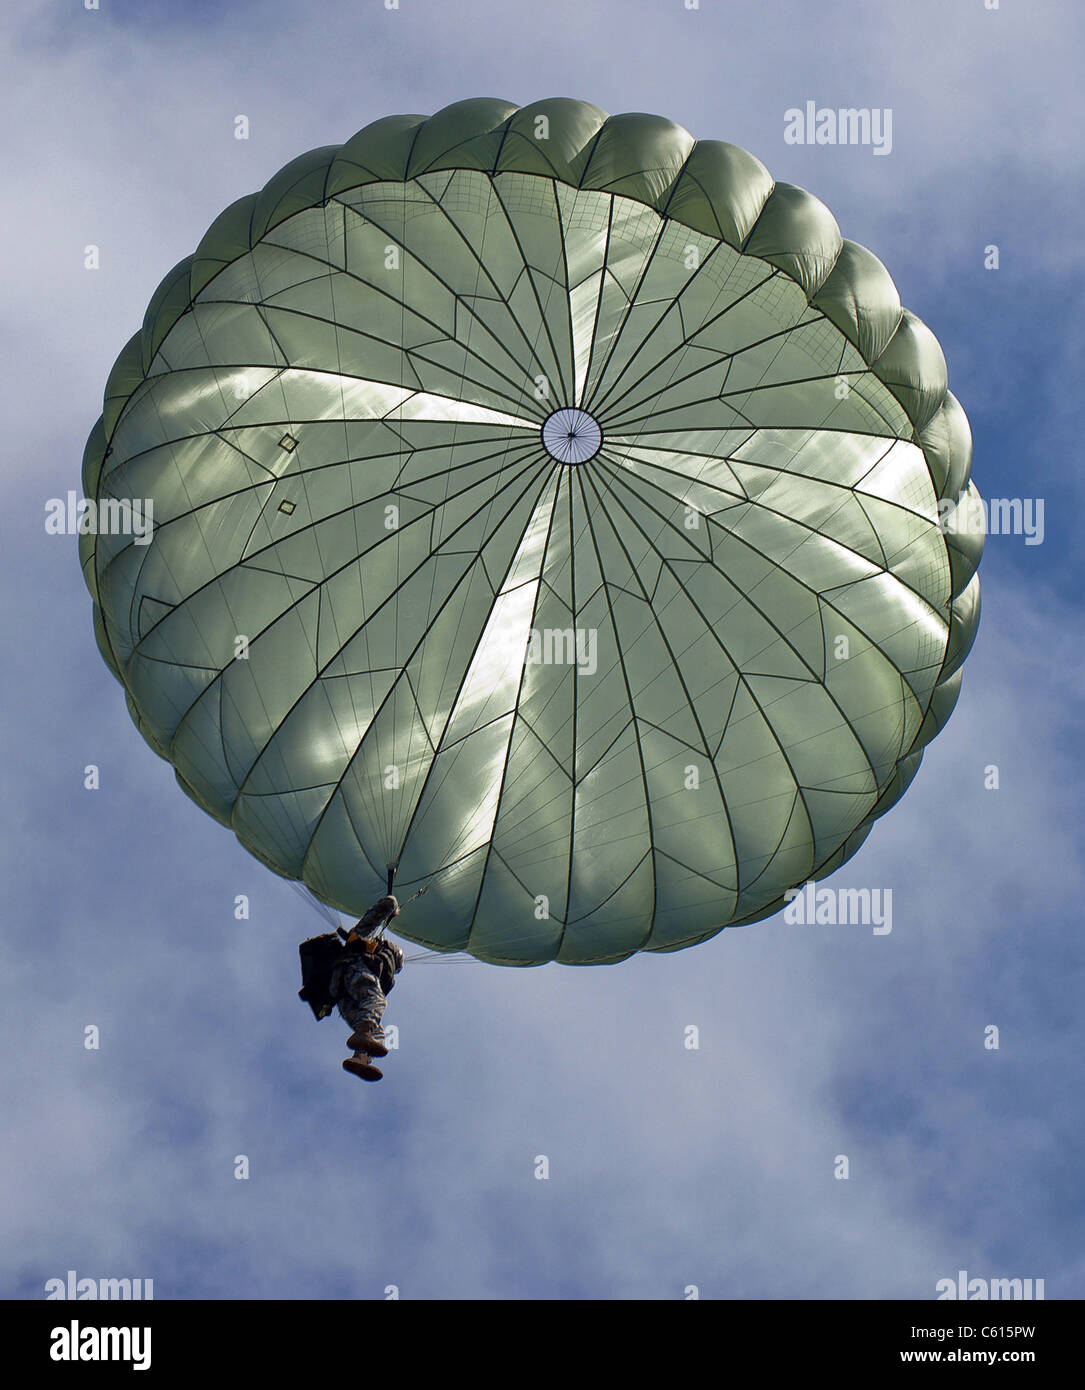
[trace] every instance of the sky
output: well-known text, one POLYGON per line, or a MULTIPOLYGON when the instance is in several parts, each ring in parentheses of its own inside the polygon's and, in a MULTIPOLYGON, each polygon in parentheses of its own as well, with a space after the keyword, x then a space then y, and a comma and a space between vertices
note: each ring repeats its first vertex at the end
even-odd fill
POLYGON ((1085 1297, 1083 1163, 1083 708, 1080 396, 1082 357, 1080 66, 1085 16, 1065 0, 935 0, 683 5, 683 0, 554 0, 267 3, 15 3, 6 5, 0 66, 6 173, 2 306, 5 407, 3 566, 4 893, 0 1017, 0 1296, 38 1299, 53 1276, 153 1278, 156 1298, 545 1299, 929 1299, 946 1276, 1044 1278, 1047 1299, 1085 1297), (340 1071, 343 1024, 315 1021, 297 998, 297 942, 321 921, 188 799, 138 735, 96 648, 73 538, 45 534, 45 501, 78 486, 81 455, 111 366, 165 272, 193 249, 216 214, 307 148, 340 142, 383 114, 432 111, 473 95, 518 102, 573 95, 612 112, 649 111, 756 153, 776 178, 808 188, 889 267, 904 303, 937 334, 975 437, 973 476, 983 496, 1045 500, 1044 540, 991 535, 982 564, 983 617, 956 711, 907 794, 830 883, 893 889, 892 932, 763 921, 675 955, 641 955, 612 968, 506 970, 467 960, 408 965, 388 1003, 400 1039, 380 1086, 363 1086, 340 1071), (806 104, 893 109, 893 150, 785 143, 785 112, 806 104), (236 115, 249 116, 251 139, 232 138, 236 115), (100 246, 100 270, 84 269, 86 245, 100 246), (247 922, 233 917, 236 894, 252 900, 247 922), (84 790, 86 765, 100 768, 100 788, 84 790))

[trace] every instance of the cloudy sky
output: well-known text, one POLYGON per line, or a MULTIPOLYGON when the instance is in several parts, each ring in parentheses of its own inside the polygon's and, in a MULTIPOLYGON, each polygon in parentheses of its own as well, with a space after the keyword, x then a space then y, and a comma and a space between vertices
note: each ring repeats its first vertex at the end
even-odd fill
POLYGON ((957 1275, 1044 1278, 1048 1298, 1085 1297, 1082 1231, 1083 731, 1080 396, 1082 367, 1080 61, 1085 16, 1063 0, 910 0, 683 4, 683 0, 426 0, 275 3, 8 0, 0 73, 5 135, 4 372, 4 869, 0 1296, 38 1298, 53 1275, 153 1277, 157 1297, 413 1298, 681 1298, 690 1284, 709 1298, 933 1298, 937 1280, 957 1275), (307 148, 341 142, 371 120, 482 94, 518 103, 574 95, 613 112, 647 110, 753 151, 777 178, 810 188, 890 269, 906 304, 935 330, 977 441, 973 475, 984 496, 1045 499, 1045 540, 991 536, 983 562, 984 616, 957 710, 905 798, 832 882, 893 889, 893 932, 761 922, 675 956, 641 956, 614 968, 509 970, 447 960, 407 969, 388 1006, 401 1038, 380 1085, 364 1087, 341 1072, 342 1024, 317 1024, 297 999, 297 944, 320 920, 185 797, 130 724, 119 688, 98 657, 73 539, 45 535, 44 501, 79 486, 79 460, 111 365, 165 271, 193 249, 215 214, 307 148), (806 104, 893 108, 893 150, 785 144, 785 110, 806 104), (236 894, 251 896, 251 920, 233 920, 236 894), (101 269, 83 269, 84 246, 100 246, 101 269), (83 790, 85 765, 101 768, 100 790, 83 790), (251 140, 232 138, 237 114, 250 118, 251 140), (986 246, 998 245, 1000 269, 984 270, 986 246), (849 1157, 849 1179, 834 1180, 836 1155, 849 1157))

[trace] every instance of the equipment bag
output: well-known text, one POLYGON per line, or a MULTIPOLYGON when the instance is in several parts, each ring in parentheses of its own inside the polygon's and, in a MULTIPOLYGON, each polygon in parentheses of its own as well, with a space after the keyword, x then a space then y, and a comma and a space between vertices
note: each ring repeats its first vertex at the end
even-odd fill
POLYGON ((321 1020, 332 1013, 336 1002, 330 995, 330 980, 332 969, 343 953, 343 946, 337 934, 329 933, 308 939, 299 944, 302 978, 302 985, 298 997, 309 1004, 317 1020, 321 1020))

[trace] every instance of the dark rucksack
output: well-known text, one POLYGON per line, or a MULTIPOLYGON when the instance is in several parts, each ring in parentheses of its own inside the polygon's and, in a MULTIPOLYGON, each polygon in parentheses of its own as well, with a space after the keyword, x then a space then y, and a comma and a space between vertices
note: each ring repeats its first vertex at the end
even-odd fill
POLYGON ((299 944, 302 976, 302 987, 299 991, 299 998, 308 1003, 317 1019, 323 1019, 332 1013, 336 1002, 330 994, 330 980, 332 969, 343 954, 343 945, 336 933, 329 933, 308 939, 299 944))

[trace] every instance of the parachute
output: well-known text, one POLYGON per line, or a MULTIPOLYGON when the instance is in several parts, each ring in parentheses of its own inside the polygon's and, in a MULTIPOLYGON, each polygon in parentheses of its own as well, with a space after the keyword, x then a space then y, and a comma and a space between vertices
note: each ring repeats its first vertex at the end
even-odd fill
POLYGON ((79 537, 99 647, 146 742, 173 765, 180 787, 268 867, 354 917, 384 893, 431 889, 396 929, 426 947, 507 965, 596 964, 683 948, 779 911, 789 889, 838 869, 903 793, 954 706, 979 618, 980 498, 970 479, 971 436, 934 335, 902 305, 888 273, 871 252, 843 238, 827 207, 732 144, 695 138, 671 121, 557 98, 522 107, 482 98, 374 122, 342 145, 311 150, 225 210, 153 295, 142 327, 117 358, 83 461, 83 489, 102 515, 144 505, 153 534, 113 526, 79 537))

